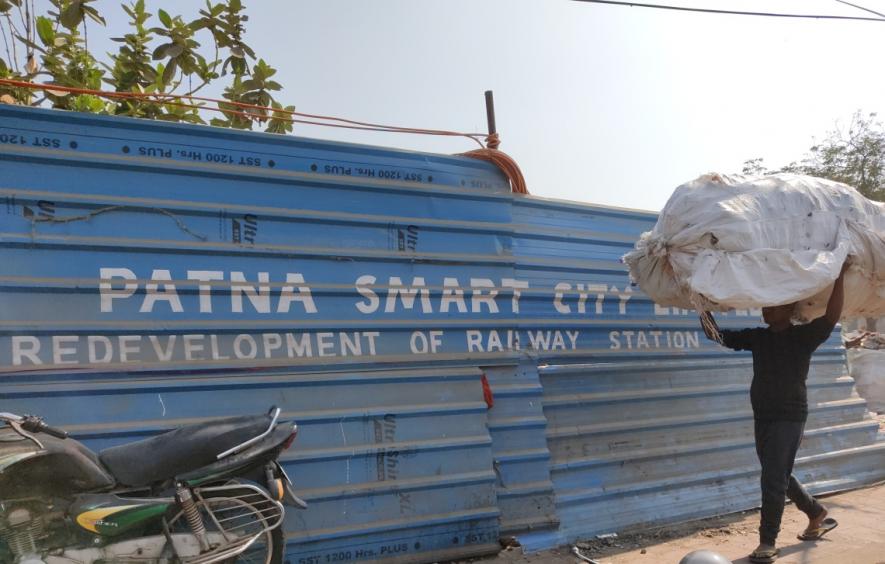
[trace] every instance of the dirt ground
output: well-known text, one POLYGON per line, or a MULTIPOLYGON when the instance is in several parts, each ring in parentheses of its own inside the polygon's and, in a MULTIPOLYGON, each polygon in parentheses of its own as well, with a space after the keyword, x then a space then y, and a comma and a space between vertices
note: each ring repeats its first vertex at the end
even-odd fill
MULTIPOLYGON (((877 486, 821 498, 831 516, 839 521, 839 526, 818 542, 802 542, 795 537, 807 525, 807 518, 791 505, 786 508, 778 545, 782 551, 778 564, 885 564, 885 483, 877 486)), ((748 564, 746 556, 757 545, 758 511, 747 511, 726 516, 644 531, 605 540, 594 539, 577 543, 584 555, 602 564, 678 564, 682 557, 693 551, 704 549, 715 551, 738 564, 748 564)), ((580 560, 570 553, 571 547, 525 555, 520 548, 508 548, 495 557, 473 561, 477 564, 580 564, 580 560)))

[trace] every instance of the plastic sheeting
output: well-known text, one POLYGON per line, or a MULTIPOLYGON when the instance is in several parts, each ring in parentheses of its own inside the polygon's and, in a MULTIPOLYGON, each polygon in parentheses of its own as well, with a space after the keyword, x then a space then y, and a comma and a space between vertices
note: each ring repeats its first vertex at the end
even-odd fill
POLYGON ((847 355, 850 374, 855 381, 857 391, 868 403, 870 410, 885 414, 885 334, 876 330, 881 327, 885 327, 885 318, 879 319, 866 318, 850 322, 843 325, 843 339, 849 349, 847 355))
POLYGON ((855 380, 858 393, 867 400, 870 410, 881 413, 885 412, 885 349, 880 350, 860 348, 849 351, 848 356, 850 374, 855 380))
POLYGON ((624 256, 634 281, 659 305, 686 308, 702 307, 709 310, 749 309, 797 302, 797 318, 808 320, 822 315, 833 284, 847 256, 854 264, 846 276, 844 318, 885 315, 885 204, 871 202, 847 185, 811 177, 785 174, 755 178, 709 174, 681 186, 672 195, 653 230, 643 235, 633 251, 624 256))

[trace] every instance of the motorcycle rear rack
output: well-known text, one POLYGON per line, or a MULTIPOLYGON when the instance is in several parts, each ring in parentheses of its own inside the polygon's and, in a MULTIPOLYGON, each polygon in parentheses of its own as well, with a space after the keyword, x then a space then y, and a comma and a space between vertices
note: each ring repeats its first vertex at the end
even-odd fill
POLYGON ((202 503, 207 514, 224 537, 228 539, 226 543, 202 554, 182 558, 183 564, 210 564, 226 560, 243 553, 264 534, 280 526, 285 513, 283 506, 258 487, 250 484, 232 484, 228 485, 193 489, 194 497, 202 503), (263 528, 253 535, 230 539, 231 533, 244 525, 236 525, 230 522, 244 519, 243 513, 232 517, 223 515, 224 509, 213 511, 205 504, 214 500, 236 500, 248 506, 252 515, 262 522, 263 528))

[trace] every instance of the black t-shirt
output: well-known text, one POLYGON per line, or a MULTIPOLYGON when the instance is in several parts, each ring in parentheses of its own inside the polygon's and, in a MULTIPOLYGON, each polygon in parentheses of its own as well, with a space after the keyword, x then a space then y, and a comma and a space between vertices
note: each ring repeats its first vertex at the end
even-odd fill
POLYGON ((834 327, 824 316, 805 325, 793 326, 777 333, 767 328, 755 328, 736 331, 730 330, 721 331, 724 346, 736 350, 752 351, 754 376, 751 387, 751 402, 756 420, 775 420, 806 421, 808 411, 806 381, 812 354, 830 335, 834 327))

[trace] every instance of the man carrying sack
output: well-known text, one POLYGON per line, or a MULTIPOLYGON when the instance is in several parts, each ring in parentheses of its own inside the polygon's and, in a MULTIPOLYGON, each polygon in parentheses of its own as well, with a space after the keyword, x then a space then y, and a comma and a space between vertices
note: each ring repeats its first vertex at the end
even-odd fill
POLYGON ((760 544, 749 557, 753 563, 771 563, 777 559, 780 550, 775 547, 787 496, 809 519, 809 525, 799 538, 803 540, 817 540, 837 526, 836 520, 827 518, 827 510, 811 496, 791 473, 802 437, 808 413, 806 381, 812 354, 828 338, 842 314, 844 296, 843 281, 848 265, 846 261, 834 286, 824 315, 805 325, 792 325, 795 304, 763 308, 763 317, 768 326, 741 330, 720 330, 710 312, 703 312, 701 321, 707 337, 737 351, 751 351, 753 356, 753 378, 751 386, 751 401, 754 417, 756 451, 761 465, 761 507, 760 544))

